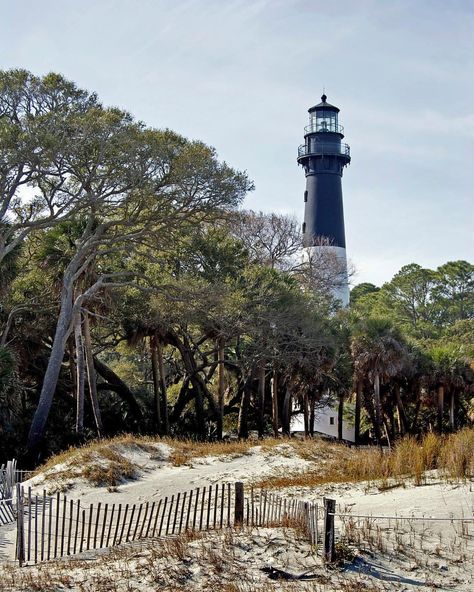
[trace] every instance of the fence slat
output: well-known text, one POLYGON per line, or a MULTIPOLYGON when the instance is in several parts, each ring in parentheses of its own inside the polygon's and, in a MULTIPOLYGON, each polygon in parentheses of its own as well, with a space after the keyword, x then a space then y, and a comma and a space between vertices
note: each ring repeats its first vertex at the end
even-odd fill
POLYGON ((169 532, 169 528, 172 514, 173 505, 174 501, 174 493, 171 498, 169 510, 168 515, 168 517, 166 529, 166 534, 170 533, 169 532))
POLYGON ((153 528, 152 535, 150 536, 154 537, 156 532, 156 529, 161 508, 162 502, 161 498, 158 503, 158 505, 155 519, 153 528))
POLYGON ((156 503, 157 502, 153 501, 152 504, 150 511, 147 527, 145 534, 145 538, 147 538, 150 531, 152 521, 154 513, 154 511, 156 503))
POLYGON ((145 513, 142 521, 142 525, 140 530, 138 538, 141 539, 143 534, 143 530, 145 526, 148 514, 149 508, 149 502, 146 502, 145 507, 145 513))
POLYGON ((174 534, 177 521, 177 518, 179 510, 179 505, 181 493, 178 493, 177 496, 176 503, 176 507, 174 515, 172 530, 172 534, 174 534))
POLYGON ((220 527, 222 530, 223 524, 224 511, 225 501, 225 485, 223 482, 221 489, 221 499, 220 518, 220 527))
POLYGON ((208 490, 208 494, 207 513, 206 526, 206 530, 209 530, 210 517, 211 509, 212 488, 214 486, 210 485, 208 490))
POLYGON ((218 501, 219 487, 217 483, 215 486, 214 504, 213 523, 213 527, 215 530, 216 526, 217 514, 218 501))
POLYGON ((140 502, 138 514, 134 531, 133 530, 132 541, 135 540, 136 540, 136 536, 137 534, 140 521, 141 513, 142 515, 143 504, 141 503, 140 502))
POLYGON ((115 511, 116 504, 112 504, 111 509, 111 514, 109 522, 109 527, 107 533, 106 543, 105 546, 109 548, 109 543, 113 524, 113 520, 115 511))
POLYGON ((105 532, 106 524, 108 509, 108 505, 106 502, 104 509, 104 516, 102 524, 101 534, 100 543, 100 548, 104 548, 103 547, 105 532))
POLYGON ((202 494, 201 505, 201 509, 199 526, 199 530, 202 531, 203 522, 204 512, 204 507, 206 490, 206 486, 204 486, 203 489, 202 494))
POLYGON ((130 534, 133 522, 134 515, 136 510, 136 504, 133 504, 129 524, 127 531, 127 536, 126 534, 125 542, 128 542, 130 539, 130 534))
POLYGON ((63 499, 62 518, 61 540, 61 557, 65 556, 64 555, 64 550, 65 530, 65 526, 66 516, 67 504, 66 497, 65 495, 63 499))
POLYGON ((188 506, 186 518, 185 527, 185 531, 187 531, 189 526, 189 522, 191 513, 192 504, 193 494, 193 490, 191 490, 189 496, 188 506))
POLYGON ((89 508, 89 519, 87 527, 87 533, 86 550, 89 550, 90 548, 91 533, 93 513, 93 504, 91 504, 89 508))
POLYGON ((74 504, 73 500, 70 500, 69 509, 69 526, 68 530, 67 551, 67 555, 70 555, 70 549, 71 537, 73 522, 73 511, 74 507, 73 504, 74 504))
POLYGON ((162 517, 161 518, 159 531, 158 536, 161 536, 162 529, 164 521, 165 514, 168 498, 169 497, 165 497, 165 501, 164 501, 162 517))
POLYGON ((116 522, 116 526, 114 534, 113 543, 111 544, 115 545, 117 544, 117 540, 119 529, 121 523, 120 521, 122 508, 122 504, 120 502, 118 505, 118 510, 116 522))
POLYGON ((83 549, 84 539, 84 535, 86 520, 86 512, 83 508, 82 513, 81 533, 80 544, 80 548, 79 552, 82 553, 83 549))
POLYGON ((183 522, 185 505, 186 502, 187 492, 184 492, 183 497, 181 512, 180 517, 178 532, 178 534, 180 534, 182 530, 182 526, 183 522))
POLYGON ((34 531, 34 560, 35 564, 37 563, 38 559, 38 497, 36 493, 35 498, 35 510, 34 531))

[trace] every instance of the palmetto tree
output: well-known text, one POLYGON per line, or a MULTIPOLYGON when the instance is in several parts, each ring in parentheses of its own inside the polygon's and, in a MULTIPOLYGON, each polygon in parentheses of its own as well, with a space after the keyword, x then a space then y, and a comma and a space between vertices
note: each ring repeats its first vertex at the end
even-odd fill
POLYGON ((449 417, 450 429, 455 430, 456 394, 464 387, 469 387, 472 382, 472 370, 466 357, 461 347, 444 346, 446 347, 437 347, 430 351, 430 357, 433 364, 432 385, 436 390, 437 394, 437 427, 440 434, 443 430, 443 422, 445 395, 449 393, 450 399, 449 404, 450 410, 449 417))
POLYGON ((399 373, 403 366, 405 355, 405 348, 401 337, 397 330, 386 319, 369 318, 359 323, 354 330, 351 343, 351 350, 356 380, 368 379, 373 386, 374 404, 374 428, 377 444, 381 443, 382 409, 380 390, 380 385, 388 381, 399 373))

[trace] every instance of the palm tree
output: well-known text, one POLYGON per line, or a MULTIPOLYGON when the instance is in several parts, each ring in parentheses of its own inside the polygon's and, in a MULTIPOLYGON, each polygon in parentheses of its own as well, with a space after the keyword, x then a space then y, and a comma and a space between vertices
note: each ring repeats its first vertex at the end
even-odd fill
POLYGON ((373 386, 374 402, 374 428, 377 445, 381 444, 382 424, 383 420, 380 387, 398 374, 402 368, 405 356, 405 348, 400 334, 386 319, 368 318, 357 325, 354 330, 351 345, 351 350, 356 381, 367 379, 373 386))
POLYGON ((445 401, 445 395, 448 394, 450 398, 449 405, 449 421, 450 429, 454 431, 456 424, 456 395, 469 381, 468 375, 472 375, 469 363, 465 355, 460 346, 445 346, 435 348, 431 350, 430 355, 434 367, 432 384, 436 390, 437 394, 437 429, 440 434, 443 430, 443 421, 445 401))

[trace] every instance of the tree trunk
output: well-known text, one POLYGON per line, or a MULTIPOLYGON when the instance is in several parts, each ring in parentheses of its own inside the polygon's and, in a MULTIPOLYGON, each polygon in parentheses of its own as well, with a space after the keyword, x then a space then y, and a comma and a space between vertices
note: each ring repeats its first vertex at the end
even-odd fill
POLYGON ((169 421, 172 423, 177 421, 185 408, 187 404, 189 404, 193 397, 192 389, 189 388, 189 380, 187 377, 183 382, 179 392, 178 396, 169 416, 169 421))
POLYGON ((276 370, 273 370, 273 375, 271 383, 272 410, 272 424, 274 436, 276 439, 279 435, 278 428, 279 428, 278 405, 278 376, 276 370))
POLYGON ((162 427, 161 416, 161 407, 160 384, 159 368, 157 346, 157 338, 155 334, 149 337, 150 356, 151 358, 153 384, 154 404, 154 413, 157 433, 161 434, 162 427))
POLYGON ((70 333, 71 327, 73 304, 73 282, 72 277, 66 276, 63 281, 63 285, 61 295, 61 304, 53 343, 44 378, 39 401, 32 422, 29 432, 27 445, 29 453, 32 455, 37 451, 42 440, 53 398, 60 372, 67 340, 70 333))
POLYGON ((308 395, 306 392, 303 397, 303 409, 304 429, 304 433, 305 437, 309 437, 309 406, 308 395))
POLYGON ((377 445, 381 446, 382 417, 382 413, 380 391, 380 377, 378 371, 374 378, 374 396, 375 418, 375 423, 374 427, 377 445))
POLYGON ((383 425, 385 433, 386 438, 387 440, 387 444, 390 451, 391 449, 391 440, 389 427, 386 419, 384 417, 383 419, 383 425))
POLYGON ((207 430, 206 419, 204 411, 204 396, 206 396, 212 411, 214 419, 218 417, 218 411, 214 396, 208 390, 202 378, 199 374, 189 339, 185 332, 181 332, 181 338, 175 330, 169 330, 167 336, 171 344, 177 347, 195 394, 196 425, 198 434, 203 440, 206 436, 207 430))
POLYGON ((417 426, 419 414, 421 406, 422 398, 422 387, 418 387, 417 392, 417 396, 414 414, 413 419, 410 425, 410 432, 411 434, 415 434, 417 430, 417 426))
POLYGON ((401 396, 400 386, 397 383, 394 388, 395 388, 395 395, 397 410, 397 415, 399 427, 399 431, 402 436, 407 432, 408 428, 408 422, 405 410, 401 396))
POLYGON ((165 436, 169 434, 169 427, 168 404, 167 393, 166 376, 164 362, 163 349, 163 345, 157 338, 157 357, 159 374, 159 378, 161 394, 161 413, 160 415, 162 423, 162 432, 165 436))
POLYGON ((455 431, 456 427, 455 422, 455 392, 453 388, 451 388, 450 397, 450 415, 449 413, 450 421, 450 427, 451 431, 455 431))
POLYGON ((76 415, 75 430, 78 435, 82 435, 84 426, 84 403, 85 381, 85 363, 81 321, 82 317, 80 309, 74 314, 74 332, 76 356, 76 415))
POLYGON ((249 435, 248 424, 248 412, 250 400, 250 395, 251 391, 249 382, 247 380, 243 387, 239 412, 238 421, 238 435, 239 439, 247 439, 249 435))
POLYGON ((438 433, 442 434, 443 428, 443 424, 444 402, 444 385, 439 385, 438 390, 437 399, 437 421, 438 433))
POLYGON ((108 383, 97 386, 99 390, 105 390, 109 389, 117 393, 129 406, 131 412, 139 425, 142 422, 143 418, 140 407, 133 393, 122 379, 109 367, 103 362, 96 357, 94 357, 94 366, 97 371, 108 383))
POLYGON ((104 434, 103 426, 100 408, 98 400, 96 376, 94 365, 90 327, 89 316, 88 312, 84 310, 83 321, 84 348, 87 371, 88 383, 91 402, 94 419, 98 435, 101 438, 104 434))
POLYGON ((225 358, 224 339, 219 337, 217 345, 218 371, 218 407, 217 430, 217 437, 220 441, 223 436, 224 405, 225 401, 225 368, 224 366, 225 358))
POLYGON ((355 412, 354 420, 355 426, 355 435, 354 437, 356 445, 360 444, 360 428, 361 410, 363 394, 363 382, 360 380, 357 381, 356 389, 355 412))
POLYGON ((71 382, 71 391, 72 397, 75 402, 77 397, 76 392, 76 381, 77 373, 75 361, 74 340, 72 336, 69 336, 67 343, 67 348, 69 360, 69 370, 71 382))
POLYGON ((312 438, 314 435, 315 430, 316 408, 316 402, 314 394, 313 395, 309 401, 309 434, 312 438))
POLYGON ((258 433, 260 438, 264 437, 265 423, 265 381, 266 377, 265 364, 262 362, 259 369, 258 401, 258 433))
POLYGON ((343 424, 344 402, 344 394, 339 394, 338 399, 338 440, 342 442, 343 436, 343 424))
POLYGON ((282 428, 283 434, 289 437, 291 436, 291 415, 292 395, 290 389, 286 387, 285 397, 284 397, 282 413, 282 428))

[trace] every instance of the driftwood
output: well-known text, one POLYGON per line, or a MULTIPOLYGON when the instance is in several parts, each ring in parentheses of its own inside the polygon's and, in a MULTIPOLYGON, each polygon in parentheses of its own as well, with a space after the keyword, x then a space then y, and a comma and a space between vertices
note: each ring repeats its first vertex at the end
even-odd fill
POLYGON ((292 574, 283 570, 278 569, 271 566, 261 568, 261 571, 268 574, 269 579, 276 580, 287 580, 308 581, 322 578, 320 574, 309 574, 308 572, 298 575, 292 574))

